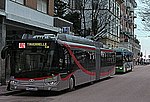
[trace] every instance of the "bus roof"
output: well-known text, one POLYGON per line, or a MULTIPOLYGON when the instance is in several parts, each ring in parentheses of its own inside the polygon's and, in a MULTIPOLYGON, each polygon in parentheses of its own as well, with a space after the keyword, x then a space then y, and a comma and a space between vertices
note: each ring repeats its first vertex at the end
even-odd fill
POLYGON ((117 52, 132 52, 128 50, 129 49, 123 48, 115 48, 114 50, 117 52))
POLYGON ((58 34, 57 37, 58 40, 70 42, 82 44, 94 46, 95 42, 95 41, 82 37, 70 35, 68 34, 58 34))
POLYGON ((117 52, 122 52, 122 54, 129 55, 133 55, 133 52, 132 52, 125 48, 115 48, 114 50, 117 52))

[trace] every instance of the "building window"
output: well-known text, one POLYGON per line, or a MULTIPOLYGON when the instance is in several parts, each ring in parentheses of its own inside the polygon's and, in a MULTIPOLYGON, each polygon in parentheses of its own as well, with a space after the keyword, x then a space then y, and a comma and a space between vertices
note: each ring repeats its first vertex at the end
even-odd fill
POLYGON ((37 10, 43 12, 43 13, 47 13, 47 7, 48 9, 47 5, 48 7, 47 3, 48 4, 47 0, 37 0, 37 10))
POLYGON ((120 15, 120 6, 117 2, 116 7, 116 15, 119 19, 120 15))
POLYGON ((22 4, 24 4, 24 0, 12 0, 12 1, 22 4))

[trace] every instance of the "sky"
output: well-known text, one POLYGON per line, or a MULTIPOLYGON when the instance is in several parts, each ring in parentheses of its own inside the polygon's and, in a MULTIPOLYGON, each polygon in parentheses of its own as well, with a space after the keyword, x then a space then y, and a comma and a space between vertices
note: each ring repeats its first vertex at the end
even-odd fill
POLYGON ((145 32, 144 27, 142 23, 143 21, 142 20, 142 16, 141 18, 137 12, 141 11, 141 10, 143 6, 141 2, 141 0, 136 0, 137 4, 137 8, 135 8, 135 15, 137 15, 137 18, 135 18, 135 24, 137 24, 137 28, 135 30, 135 34, 137 37, 137 38, 140 42, 141 47, 141 51, 143 54, 143 56, 147 55, 146 56, 147 59, 149 54, 150 56, 150 37, 146 37, 149 36, 150 36, 150 31, 146 31, 145 32))

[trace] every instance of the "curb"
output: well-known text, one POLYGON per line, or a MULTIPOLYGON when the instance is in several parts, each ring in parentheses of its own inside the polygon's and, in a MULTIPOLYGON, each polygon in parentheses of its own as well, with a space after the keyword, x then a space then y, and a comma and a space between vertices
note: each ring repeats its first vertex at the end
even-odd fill
POLYGON ((14 94, 16 94, 21 92, 23 91, 18 90, 12 91, 8 91, 7 89, 7 85, 1 85, 0 88, 0 96, 8 96, 14 94))

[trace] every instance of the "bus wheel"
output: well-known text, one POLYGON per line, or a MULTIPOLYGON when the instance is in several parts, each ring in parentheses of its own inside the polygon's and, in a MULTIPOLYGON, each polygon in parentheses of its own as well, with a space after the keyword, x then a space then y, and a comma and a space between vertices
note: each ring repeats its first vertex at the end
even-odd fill
POLYGON ((127 72, 127 68, 124 68, 124 73, 126 73, 127 72))
POLYGON ((72 76, 69 80, 69 91, 71 91, 75 90, 75 85, 74 78, 72 76))
POLYGON ((131 66, 131 73, 133 70, 133 66, 131 66))

